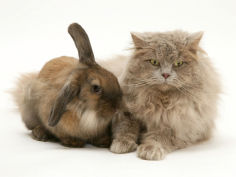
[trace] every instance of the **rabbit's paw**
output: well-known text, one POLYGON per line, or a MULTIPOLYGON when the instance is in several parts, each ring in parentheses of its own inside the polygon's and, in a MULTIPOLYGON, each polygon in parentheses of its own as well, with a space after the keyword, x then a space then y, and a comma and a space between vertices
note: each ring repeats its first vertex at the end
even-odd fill
POLYGON ((111 144, 111 137, 109 136, 102 136, 104 137, 100 137, 92 141, 91 144, 95 146, 105 148, 109 148, 111 144))
POLYGON ((83 147, 85 144, 85 142, 80 140, 76 138, 68 137, 64 138, 62 138, 60 139, 62 144, 63 145, 69 147, 83 147))
POLYGON ((49 139, 49 135, 47 131, 41 126, 36 126, 32 131, 32 135, 33 139, 40 141, 48 141, 49 139))

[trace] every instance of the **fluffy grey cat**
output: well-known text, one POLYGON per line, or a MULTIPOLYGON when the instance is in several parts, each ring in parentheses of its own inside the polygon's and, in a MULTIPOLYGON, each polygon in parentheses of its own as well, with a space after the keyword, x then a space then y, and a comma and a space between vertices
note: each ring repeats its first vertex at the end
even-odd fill
POLYGON ((124 93, 124 101, 129 112, 118 113, 113 123, 113 142, 109 150, 115 153, 124 153, 136 150, 139 158, 150 160, 159 160, 164 158, 167 153, 209 139, 211 136, 217 109, 217 103, 220 91, 220 86, 217 74, 206 54, 198 45, 202 37, 201 32, 191 34, 181 31, 174 31, 162 33, 149 33, 131 34, 135 48, 132 56, 127 58, 118 57, 116 60, 103 65, 119 76, 119 70, 116 62, 121 63, 126 66, 125 70, 121 76, 120 82, 124 93))

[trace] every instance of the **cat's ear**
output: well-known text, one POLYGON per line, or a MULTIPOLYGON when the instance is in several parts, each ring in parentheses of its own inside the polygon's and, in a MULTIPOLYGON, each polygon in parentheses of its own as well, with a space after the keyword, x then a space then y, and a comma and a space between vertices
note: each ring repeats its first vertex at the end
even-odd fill
POLYGON ((201 31, 199 32, 194 33, 190 35, 189 34, 187 45, 188 48, 192 53, 196 54, 199 48, 199 44, 202 38, 203 34, 203 32, 201 31))
POLYGON ((136 49, 140 49, 146 47, 148 45, 146 41, 143 39, 142 38, 138 33, 131 32, 131 36, 135 47, 136 49))

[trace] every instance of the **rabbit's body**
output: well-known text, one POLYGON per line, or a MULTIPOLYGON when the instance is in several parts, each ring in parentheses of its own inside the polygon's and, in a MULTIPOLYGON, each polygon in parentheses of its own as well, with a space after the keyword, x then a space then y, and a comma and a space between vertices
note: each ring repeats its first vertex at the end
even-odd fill
POLYGON ((104 138, 101 136, 107 136, 108 126, 110 119, 98 119, 95 111, 88 109, 84 108, 82 101, 77 100, 76 107, 73 102, 73 101, 67 105, 67 110, 63 115, 57 125, 53 127, 48 125, 48 120, 51 110, 51 106, 55 101, 57 97, 57 94, 64 85, 72 70, 76 68, 78 64, 78 60, 74 58, 68 57, 61 57, 52 60, 45 64, 45 65, 39 73, 39 74, 34 73, 30 73, 26 75, 23 75, 18 84, 19 86, 15 93, 15 97, 24 122, 28 129, 33 130, 40 126, 41 130, 45 128, 45 133, 41 138, 46 138, 45 136, 53 135, 61 140, 68 140, 68 138, 81 140, 85 142, 93 140, 97 138, 104 138))
POLYGON ((20 80, 18 84, 18 88, 15 92, 14 96, 22 116, 22 118, 28 129, 32 130, 32 133, 35 138, 39 140, 46 140, 50 137, 55 137, 60 140, 62 144, 74 146, 81 146, 88 142, 100 146, 106 146, 110 143, 109 134, 109 124, 118 106, 121 99, 121 91, 116 78, 109 72, 98 65, 93 61, 89 61, 92 63, 86 63, 80 57, 80 61, 71 57, 64 57, 64 56, 48 61, 38 74, 33 73, 33 74, 24 75, 20 80))

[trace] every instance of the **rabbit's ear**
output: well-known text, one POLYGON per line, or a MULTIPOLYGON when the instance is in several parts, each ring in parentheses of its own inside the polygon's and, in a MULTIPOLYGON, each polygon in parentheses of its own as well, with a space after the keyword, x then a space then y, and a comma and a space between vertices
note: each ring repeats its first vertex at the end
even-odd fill
POLYGON ((50 115, 48 121, 49 126, 53 126, 57 125, 57 124, 61 118, 63 114, 64 112, 65 114, 67 104, 71 101, 76 94, 78 94, 79 90, 79 88, 73 88, 71 83, 66 83, 61 90, 55 101, 50 113, 50 115))
POLYGON ((77 48, 79 54, 80 62, 85 64, 90 65, 94 64, 95 62, 93 51, 89 40, 88 36, 85 31, 79 24, 75 23, 73 23, 68 27, 68 31, 74 41, 75 44, 77 48))

